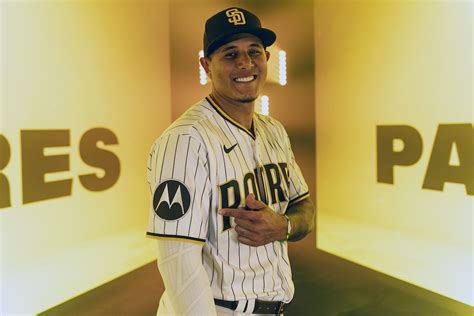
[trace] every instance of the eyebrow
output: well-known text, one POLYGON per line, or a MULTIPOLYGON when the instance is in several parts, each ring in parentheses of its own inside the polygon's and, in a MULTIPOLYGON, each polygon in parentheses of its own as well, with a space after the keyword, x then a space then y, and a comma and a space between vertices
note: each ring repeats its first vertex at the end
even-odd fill
MULTIPOLYGON (((232 46, 228 46, 222 49, 222 53, 223 52, 234 49, 238 48, 237 46, 233 45, 232 46)), ((261 44, 257 43, 253 43, 248 46, 253 47, 263 48, 263 46, 261 44)))

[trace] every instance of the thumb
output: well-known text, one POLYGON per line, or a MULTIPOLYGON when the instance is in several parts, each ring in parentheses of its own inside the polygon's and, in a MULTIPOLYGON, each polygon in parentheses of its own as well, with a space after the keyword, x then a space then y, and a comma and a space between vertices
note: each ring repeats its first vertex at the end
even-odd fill
POLYGON ((258 210, 263 208, 266 207, 266 204, 261 201, 255 199, 255 197, 253 194, 249 194, 246 198, 246 207, 252 210, 258 210))

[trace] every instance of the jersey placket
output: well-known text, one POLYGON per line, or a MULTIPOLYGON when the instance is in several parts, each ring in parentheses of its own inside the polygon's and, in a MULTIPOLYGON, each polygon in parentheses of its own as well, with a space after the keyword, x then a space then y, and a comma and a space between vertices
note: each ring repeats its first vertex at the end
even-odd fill
POLYGON ((261 201, 268 205, 268 200, 265 188, 265 183, 264 178, 265 176, 262 170, 264 166, 263 162, 262 162, 260 153, 262 146, 260 139, 261 139, 257 126, 257 121, 254 117, 254 123, 255 139, 252 139, 253 158, 254 158, 256 165, 256 175, 257 179, 256 180, 259 192, 261 196, 261 201))

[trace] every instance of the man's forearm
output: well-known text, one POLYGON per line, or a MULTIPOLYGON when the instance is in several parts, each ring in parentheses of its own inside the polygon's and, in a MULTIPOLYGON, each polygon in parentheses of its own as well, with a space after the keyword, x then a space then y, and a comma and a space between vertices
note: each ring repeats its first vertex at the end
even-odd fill
POLYGON ((291 226, 291 232, 288 241, 297 241, 303 239, 314 228, 315 214, 315 208, 312 201, 309 197, 295 204, 288 208, 286 215, 290 218, 291 226))

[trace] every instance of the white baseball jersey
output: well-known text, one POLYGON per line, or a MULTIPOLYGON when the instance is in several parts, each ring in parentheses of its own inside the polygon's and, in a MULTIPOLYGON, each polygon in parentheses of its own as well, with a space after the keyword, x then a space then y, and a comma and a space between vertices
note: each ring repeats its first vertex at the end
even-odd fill
POLYGON ((288 302, 293 298, 294 290, 286 242, 276 241, 257 248, 239 242, 231 218, 218 214, 218 209, 245 207, 245 198, 250 193, 268 205, 277 213, 284 214, 289 206, 309 196, 307 185, 295 160, 286 131, 280 123, 271 117, 255 114, 253 118, 253 133, 231 118, 209 96, 190 108, 165 131, 153 144, 148 161, 148 180, 152 195, 147 236, 152 237, 186 241, 203 244, 202 263, 208 275, 214 298, 234 301, 256 299, 288 302))

